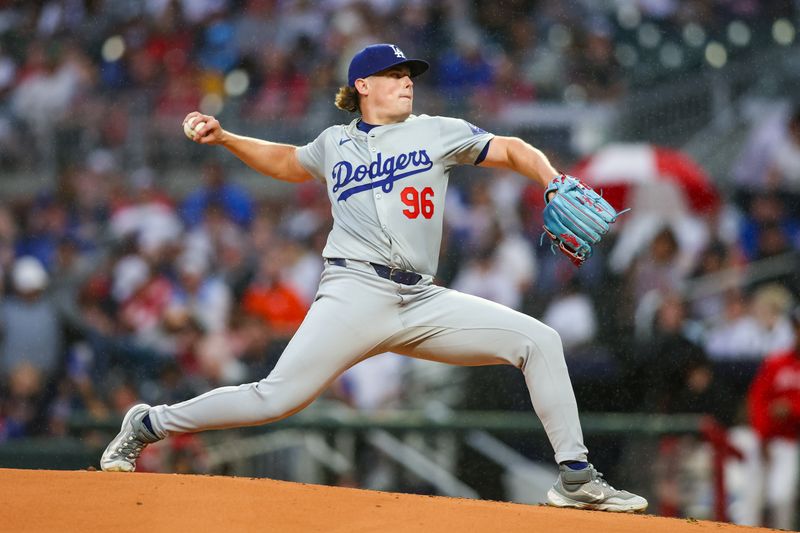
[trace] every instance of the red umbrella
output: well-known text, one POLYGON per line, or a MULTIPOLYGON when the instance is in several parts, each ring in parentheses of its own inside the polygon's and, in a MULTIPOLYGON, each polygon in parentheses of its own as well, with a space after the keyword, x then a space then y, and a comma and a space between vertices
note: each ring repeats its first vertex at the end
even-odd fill
POLYGON ((619 209, 630 206, 628 193, 635 187, 659 180, 669 180, 676 184, 683 193, 688 205, 695 212, 706 213, 714 210, 719 204, 719 195, 710 178, 700 166, 687 155, 677 150, 643 143, 614 143, 605 146, 595 153, 579 162, 571 173, 580 178, 598 191, 602 190, 604 197, 615 207, 619 209))

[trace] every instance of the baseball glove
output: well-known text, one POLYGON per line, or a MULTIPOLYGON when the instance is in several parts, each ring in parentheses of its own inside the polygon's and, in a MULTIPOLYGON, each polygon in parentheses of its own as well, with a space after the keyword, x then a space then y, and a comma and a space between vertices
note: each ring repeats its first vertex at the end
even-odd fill
POLYGON ((619 214, 611 205, 590 187, 586 185, 577 178, 565 174, 561 174, 551 180, 545 191, 544 230, 551 240, 551 248, 560 250, 577 266, 581 266, 592 254, 592 245, 596 245, 608 231, 611 223, 615 222, 619 214), (549 199, 550 193, 555 191, 557 193, 549 199))

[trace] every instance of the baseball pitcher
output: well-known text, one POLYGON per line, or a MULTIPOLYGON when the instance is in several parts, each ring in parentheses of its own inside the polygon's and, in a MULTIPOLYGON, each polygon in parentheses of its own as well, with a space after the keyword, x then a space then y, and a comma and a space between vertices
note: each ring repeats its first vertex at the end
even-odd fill
POLYGON ((412 115, 414 78, 430 68, 426 61, 407 58, 396 45, 377 43, 356 53, 349 66, 348 84, 336 94, 336 106, 359 115, 350 124, 331 126, 306 146, 298 147, 239 136, 224 129, 214 117, 191 111, 183 125, 196 143, 224 146, 246 164, 266 176, 290 182, 317 180, 326 186, 334 221, 323 254, 326 264, 313 305, 271 374, 259 382, 216 389, 176 405, 135 405, 124 417, 121 430, 102 454, 101 467, 107 471, 133 471, 142 449, 148 444, 180 433, 265 424, 290 416, 306 407, 341 373, 364 359, 387 351, 457 365, 513 364, 523 372, 535 411, 543 423, 561 473, 546 498, 554 506, 641 513, 648 506, 645 498, 611 487, 587 459, 577 408, 559 336, 554 330, 531 317, 498 304, 433 284, 441 241, 445 193, 451 168, 462 164, 510 169, 542 184, 546 195, 545 228, 554 245, 578 265, 591 256, 591 245, 599 241, 617 215, 613 208, 576 178, 559 174, 542 152, 518 138, 495 136, 461 119, 412 115))

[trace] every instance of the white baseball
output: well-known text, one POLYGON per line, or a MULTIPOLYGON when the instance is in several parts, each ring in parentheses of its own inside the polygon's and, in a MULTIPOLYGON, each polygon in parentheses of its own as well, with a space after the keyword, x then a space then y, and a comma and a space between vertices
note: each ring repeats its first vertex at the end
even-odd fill
POLYGON ((206 124, 205 122, 201 121, 196 124, 193 129, 189 126, 191 121, 188 121, 183 124, 183 129, 185 134, 189 139, 194 140, 196 135, 206 124))

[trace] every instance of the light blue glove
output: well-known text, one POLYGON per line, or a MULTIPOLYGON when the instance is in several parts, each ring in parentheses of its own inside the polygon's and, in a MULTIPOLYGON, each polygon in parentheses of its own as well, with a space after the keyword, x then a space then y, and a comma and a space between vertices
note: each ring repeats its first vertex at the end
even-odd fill
POLYGON ((615 222, 619 214, 607 201, 577 178, 562 174, 550 180, 545 192, 546 205, 543 214, 544 230, 552 241, 551 246, 567 255, 575 265, 579 266, 592 255, 592 245, 597 244, 608 231, 611 223, 615 222), (553 191, 557 192, 551 199, 547 199, 553 191))

